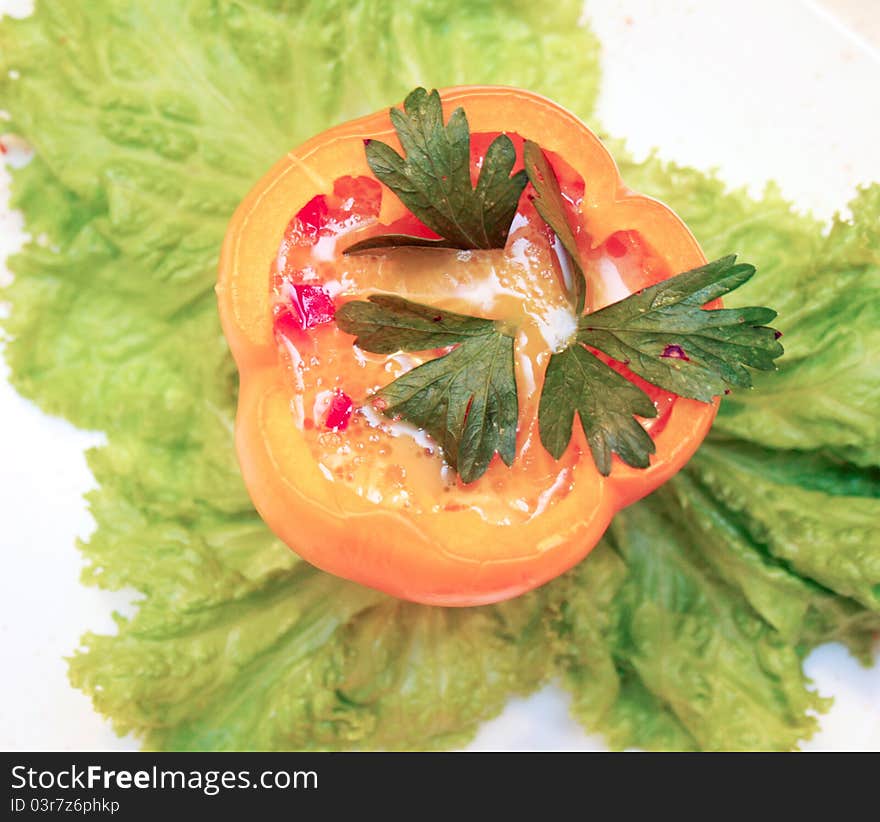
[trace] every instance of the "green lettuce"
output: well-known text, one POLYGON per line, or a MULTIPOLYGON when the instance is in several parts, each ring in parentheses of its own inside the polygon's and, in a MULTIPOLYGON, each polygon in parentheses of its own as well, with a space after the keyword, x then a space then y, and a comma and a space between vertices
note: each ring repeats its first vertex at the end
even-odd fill
POLYGON ((811 690, 800 665, 809 648, 834 638, 867 659, 872 633, 880 628, 880 551, 869 526, 878 521, 880 439, 873 410, 880 386, 877 363, 880 187, 866 189, 826 237, 814 220, 795 214, 773 188, 756 201, 696 171, 649 161, 637 165, 616 149, 626 183, 669 202, 687 220, 711 257, 734 251, 760 263, 760 272, 738 299, 777 306, 788 352, 778 373, 759 378, 756 390, 727 398, 711 438, 684 472, 649 499, 621 514, 587 561, 536 592, 496 606, 453 610, 410 605, 321 573, 281 546, 254 512, 240 477, 231 440, 237 380, 217 319, 213 289, 219 245, 235 204, 270 164, 297 142, 341 120, 392 104, 413 87, 485 82, 532 87, 589 118, 598 88, 598 45, 588 30, 577 26, 580 4, 414 2, 164 2, 40 3, 33 19, 0 24, 0 103, 38 154, 14 179, 14 200, 36 240, 12 259, 7 356, 17 390, 80 426, 106 430, 109 444, 88 453, 99 488, 88 496, 98 527, 85 545, 85 581, 114 591, 129 586, 142 593, 138 610, 113 636, 88 634, 70 662, 70 678, 123 733, 133 732, 155 749, 440 748, 461 745, 510 698, 558 678, 571 691, 573 716, 617 747, 790 749, 813 731, 824 703, 811 690))
POLYGON ((772 305, 780 315, 774 322, 784 335, 785 356, 778 362, 779 372, 754 373, 756 391, 739 393, 725 400, 715 429, 768 447, 796 450, 824 449, 860 466, 880 466, 880 417, 873 412, 880 402, 880 372, 875 351, 880 350, 880 236, 875 228, 880 206, 880 185, 863 188, 851 204, 852 220, 836 219, 826 237, 819 222, 794 212, 771 184, 759 202, 740 192, 727 192, 718 180, 691 169, 651 160, 645 163, 620 162, 622 176, 631 187, 658 195, 686 220, 710 259, 733 251, 759 264, 759 275, 728 298, 729 305, 772 305))

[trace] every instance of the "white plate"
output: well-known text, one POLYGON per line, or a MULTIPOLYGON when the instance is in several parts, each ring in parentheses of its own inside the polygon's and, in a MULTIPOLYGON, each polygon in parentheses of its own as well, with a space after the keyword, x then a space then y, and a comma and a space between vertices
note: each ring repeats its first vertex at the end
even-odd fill
MULTIPOLYGON (((880 179, 880 52, 872 37, 880 37, 880 12, 875 0, 816 3, 776 0, 680 2, 590 0, 587 14, 604 47, 604 82, 598 117, 611 133, 627 136, 637 156, 657 146, 662 156, 702 168, 717 168, 726 181, 759 189, 771 178, 800 206, 826 218, 846 204, 858 183, 880 179), (843 20, 857 26, 857 36, 843 20)), ((4 569, 0 577, 0 624, 4 653, 0 748, 7 750, 132 749, 136 741, 117 738, 83 695, 68 685, 63 657, 72 653, 84 631, 112 632, 111 610, 128 607, 130 596, 101 592, 77 583, 82 562, 73 544, 76 537, 86 537, 93 526, 81 497, 93 484, 82 449, 102 441, 101 434, 79 432, 65 422, 45 416, 8 386, 5 366, 0 366, 0 485, 4 569)), ((822 694, 837 697, 833 710, 821 719, 822 731, 807 747, 811 749, 880 749, 880 667, 864 670, 839 646, 825 646, 808 658, 807 669, 822 694)), ((588 736, 567 716, 565 695, 553 687, 530 698, 513 700, 502 716, 483 727, 472 749, 597 749, 602 741, 588 736)), ((21 243, 22 221, 5 206, 6 173, 0 175, 0 255, 21 243)), ((22 6, 27 0, 0 0, 0 11, 22 6)))

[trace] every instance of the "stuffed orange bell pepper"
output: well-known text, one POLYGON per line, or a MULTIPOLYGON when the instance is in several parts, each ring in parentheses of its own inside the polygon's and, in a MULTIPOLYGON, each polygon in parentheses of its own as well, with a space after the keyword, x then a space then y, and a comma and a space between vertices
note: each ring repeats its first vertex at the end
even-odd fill
POLYGON ((721 393, 751 384, 747 367, 769 369, 782 351, 767 308, 722 309, 719 298, 751 277, 755 269, 728 257, 710 264, 679 217, 661 203, 626 189, 607 150, 582 122, 544 97, 510 88, 466 87, 410 94, 403 106, 346 123, 315 137, 282 158, 245 199, 233 217, 223 249, 217 290, 223 326, 241 375, 236 440, 243 476, 260 515, 285 543, 318 568, 406 599, 461 607, 503 600, 541 585, 586 557, 618 511, 670 479, 695 452, 712 424, 721 393))

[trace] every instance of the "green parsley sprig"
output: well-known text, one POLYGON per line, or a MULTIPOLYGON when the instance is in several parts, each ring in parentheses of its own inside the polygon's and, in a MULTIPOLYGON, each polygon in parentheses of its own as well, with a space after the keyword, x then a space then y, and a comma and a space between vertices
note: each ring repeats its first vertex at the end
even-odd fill
MULTIPOLYGON (((578 318, 577 334, 567 347, 550 355, 538 408, 540 439, 549 453, 559 460, 569 445, 577 415, 599 472, 610 475, 614 453, 632 467, 647 468, 656 445, 639 420, 658 415, 650 396, 595 354, 600 352, 649 382, 683 397, 709 402, 731 387, 750 388, 749 368, 772 370, 783 351, 777 331, 767 325, 777 313, 765 307, 708 310, 703 307, 749 281, 756 269, 730 255, 663 281, 592 313, 582 314, 587 300, 584 267, 559 181, 546 154, 534 141, 524 141, 524 171, 510 176, 517 157, 511 140, 502 134, 489 146, 475 189, 470 181, 470 139, 466 115, 459 107, 444 126, 439 93, 418 88, 406 98, 403 112, 392 108, 391 117, 407 156, 375 140, 365 147, 370 168, 440 239, 383 234, 348 248, 345 253, 362 253, 405 245, 480 249, 503 247, 527 180, 532 185, 534 208, 558 238, 572 274, 569 290, 572 309, 578 318)), ((336 313, 339 328, 356 336, 355 345, 374 353, 417 352, 453 346, 451 350, 414 368, 380 390, 371 400, 387 417, 405 419, 428 432, 443 449, 444 457, 466 483, 483 475, 496 452, 509 467, 515 458, 518 404, 512 331, 492 320, 449 312, 392 295, 373 295, 366 301, 347 302, 336 313)))
POLYGON ((576 340, 564 351, 551 356, 539 405, 539 428, 543 446, 558 459, 569 444, 575 410, 578 414, 599 471, 606 476, 611 472, 611 453, 616 453, 627 465, 646 468, 655 446, 634 417, 654 417, 657 411, 645 393, 589 352, 583 346, 599 350, 653 384, 684 397, 710 402, 730 387, 750 388, 752 383, 747 367, 763 370, 774 370, 774 360, 784 353, 775 330, 765 325, 776 317, 776 311, 761 307, 707 310, 702 307, 745 283, 755 274, 754 266, 736 263, 732 255, 668 279, 579 319, 576 340))
POLYGON ((778 315, 774 310, 764 307, 706 310, 702 306, 725 295, 744 284, 754 276, 756 268, 749 264, 737 264, 735 255, 729 255, 641 290, 621 301, 579 318, 577 341, 598 349, 626 365, 645 380, 681 396, 709 402, 728 387, 751 388, 751 377, 746 367, 767 371, 775 369, 774 360, 784 353, 776 330, 766 325, 778 315))
POLYGON ((445 126, 439 92, 417 88, 406 97, 403 111, 392 107, 390 117, 406 156, 401 156, 390 146, 378 140, 367 140, 365 147, 368 164, 377 178, 394 192, 411 212, 443 239, 427 241, 406 235, 385 235, 368 239, 345 249, 347 254, 405 245, 428 245, 466 249, 503 248, 522 193, 527 183, 526 173, 522 170, 510 176, 517 157, 514 145, 507 135, 501 134, 488 146, 475 188, 472 184, 470 173, 470 134, 467 118, 461 106, 454 110, 445 126))
POLYGON ((646 393, 604 363, 580 344, 574 344, 550 357, 539 404, 539 430, 542 444, 555 459, 561 458, 570 443, 575 413, 581 422, 598 470, 606 476, 610 473, 612 453, 617 453, 629 466, 648 468, 650 455, 656 450, 653 441, 635 417, 651 418, 657 415, 656 407, 646 393))
POLYGON ((509 467, 515 458, 518 403, 514 364, 514 339, 494 321, 450 312, 389 295, 373 295, 366 301, 353 301, 345 304, 336 313, 337 324, 345 332, 356 335, 355 345, 373 353, 417 352, 455 344, 452 351, 406 372, 374 395, 371 402, 388 417, 405 419, 428 432, 442 448, 445 460, 456 470, 464 482, 471 482, 483 475, 496 451, 509 467))
POLYGON ((532 201, 538 213, 554 232, 568 255, 573 281, 570 286, 570 296, 575 313, 579 315, 583 312, 586 298, 586 281, 582 269, 576 237, 567 217, 564 198, 556 175, 541 148, 535 142, 527 140, 524 144, 524 163, 526 174, 535 192, 532 201))

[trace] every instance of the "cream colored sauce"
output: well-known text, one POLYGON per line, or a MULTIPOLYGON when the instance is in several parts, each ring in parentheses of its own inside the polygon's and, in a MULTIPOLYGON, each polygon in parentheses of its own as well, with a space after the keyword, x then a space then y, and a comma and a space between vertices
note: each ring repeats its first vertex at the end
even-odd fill
MULTIPOLYGON (((321 326, 281 346, 292 373, 294 423, 303 430, 324 476, 378 505, 417 511, 473 510, 495 524, 514 524, 539 515, 571 491, 579 468, 580 451, 573 447, 557 462, 541 446, 536 415, 544 373, 550 354, 564 348, 575 334, 577 322, 569 297, 573 273, 559 258, 558 241, 550 246, 545 235, 517 214, 505 249, 464 251, 447 249, 408 248, 380 251, 373 255, 337 256, 339 237, 322 238, 307 252, 308 262, 300 267, 303 282, 320 282, 338 304, 348 299, 364 299, 372 293, 389 293, 451 311, 498 320, 516 336, 515 365, 520 410, 516 459, 510 469, 496 456, 485 476, 465 487, 443 459, 442 451, 426 432, 403 420, 389 419, 370 403, 370 394, 434 356, 439 352, 400 353, 379 355, 360 350, 333 324, 321 326), (356 405, 346 430, 330 432, 324 422, 334 390, 345 391, 356 405)), ((585 265, 588 305, 591 310, 627 297, 632 273, 625 265, 640 267, 637 260, 613 259, 596 248, 585 265)))
POLYGON ((351 337, 327 325, 282 346, 292 374, 294 422, 303 429, 324 475, 376 504, 418 511, 473 510, 497 524, 513 524, 537 515, 571 491, 579 455, 574 449, 557 463, 541 446, 537 429, 539 391, 550 352, 564 346, 577 328, 566 285, 571 273, 562 269, 555 251, 522 219, 513 226, 506 249, 464 251, 444 249, 397 249, 368 256, 337 257, 323 238, 311 250, 305 281, 319 281, 337 301, 385 292, 457 312, 498 320, 516 334, 515 366, 520 408, 516 460, 510 469, 496 457, 485 476, 465 487, 443 460, 442 451, 426 432, 405 421, 389 419, 369 403, 368 395, 437 353, 376 355, 351 346, 351 337), (334 388, 349 393, 357 407, 344 431, 327 431, 324 422, 334 388))

